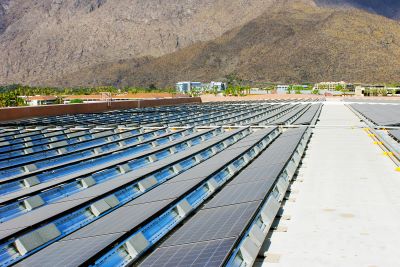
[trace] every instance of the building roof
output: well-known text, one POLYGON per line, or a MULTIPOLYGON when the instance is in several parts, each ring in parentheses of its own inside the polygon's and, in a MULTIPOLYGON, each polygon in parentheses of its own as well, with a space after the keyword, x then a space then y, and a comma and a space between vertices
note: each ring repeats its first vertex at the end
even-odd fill
POLYGON ((93 100, 93 99, 97 100, 101 100, 103 99, 101 95, 69 95, 62 98, 65 100, 81 99, 84 100, 93 100))
MULTIPOLYGON (((312 199, 299 195, 298 201, 306 204, 302 213, 292 213, 296 218, 290 225, 298 234, 289 239, 292 257, 305 243, 299 236, 304 235, 297 219, 301 218, 304 224, 314 224, 318 232, 328 231, 331 238, 326 246, 340 249, 342 237, 351 235, 357 227, 342 227, 344 223, 359 223, 372 236, 365 245, 366 251, 375 245, 374 231, 397 239, 378 238, 379 245, 400 240, 397 222, 399 216, 392 202, 400 197, 392 161, 381 156, 365 128, 365 124, 343 102, 325 103, 320 99, 293 99, 213 103, 117 110, 100 113, 52 116, 13 122, 17 125, 30 125, 10 131, 0 128, 0 139, 3 158, 0 162, 2 193, 0 201, 0 246, 3 252, 0 265, 20 264, 26 266, 130 265, 151 266, 226 266, 233 261, 239 265, 252 266, 255 260, 265 254, 268 230, 277 227, 273 223, 283 203, 291 203, 289 194, 305 189, 292 187, 289 183, 305 179, 304 188, 309 177, 313 182, 306 192, 313 195, 312 199), (376 213, 383 203, 389 206, 391 212, 385 215, 384 224, 390 226, 390 234, 384 226, 367 228, 369 219, 379 222, 376 213), (335 197, 348 200, 332 210, 335 197), (309 210, 315 201, 321 201, 313 211, 318 215, 310 216, 309 210), (330 227, 321 227, 316 217, 324 220, 330 227), (366 189, 372 178, 376 187, 366 189), (380 160, 366 165, 374 157, 380 160), (347 235, 340 236, 340 231, 346 231, 347 235), (373 201, 378 197, 386 201, 373 201), (368 205, 374 205, 374 209, 367 209, 368 205)), ((343 251, 352 259, 364 237, 357 231, 350 237, 361 241, 343 251)), ((380 119, 379 109, 365 105, 367 110, 358 108, 366 117, 380 119)), ((306 238, 323 243, 323 233, 317 236, 310 234, 306 238)), ((336 259, 335 255, 322 251, 315 256, 336 259)), ((388 251, 384 258, 397 260, 397 254, 388 251)), ((393 115, 393 119, 400 121, 400 117, 393 115)))
POLYGON ((28 97, 24 97, 27 101, 31 101, 36 100, 43 101, 48 100, 46 101, 56 100, 57 98, 57 96, 26 96, 28 97))
MULTIPOLYGON (((143 93, 131 94, 127 93, 125 94, 114 94, 110 97, 114 100, 135 99, 160 98, 167 98, 185 96, 184 94, 159 93, 143 93)), ((62 99, 67 100, 79 99, 86 100, 97 100, 99 101, 107 99, 101 95, 68 95, 70 96, 66 96, 62 99)))

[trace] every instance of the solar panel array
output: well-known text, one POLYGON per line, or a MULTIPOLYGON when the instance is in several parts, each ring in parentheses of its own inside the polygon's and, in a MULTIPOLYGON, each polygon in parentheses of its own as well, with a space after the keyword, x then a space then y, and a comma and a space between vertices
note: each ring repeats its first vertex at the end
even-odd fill
POLYGON ((268 228, 259 213, 267 207, 268 214, 271 197, 278 197, 297 165, 310 133, 309 125, 315 123, 322 106, 318 101, 305 99, 299 101, 263 101, 215 103, 123 110, 94 114, 83 114, 45 117, 3 123, 0 134, 0 265, 42 266, 119 265, 140 264, 146 266, 217 266, 229 264, 230 260, 247 260, 242 256, 251 228, 263 221, 264 229, 268 228), (288 129, 278 127, 290 124, 300 128, 288 129))
POLYGON ((354 110, 360 114, 359 116, 363 118, 369 124, 373 127, 378 127, 377 132, 381 137, 386 140, 387 144, 390 148, 391 152, 399 154, 400 149, 399 145, 395 142, 400 142, 400 131, 398 128, 400 125, 400 104, 393 101, 388 100, 383 102, 379 104, 351 104, 351 106, 354 110))
POLYGON ((400 109, 398 104, 390 104, 392 105, 386 104, 350 104, 353 108, 362 114, 368 119, 375 124, 379 126, 400 126, 400 109))
MULTIPOLYGON (((201 257, 201 251, 196 251, 194 248, 203 242, 207 241, 228 239, 227 242, 234 236, 236 241, 244 231, 260 206, 276 182, 279 173, 275 172, 269 173, 268 169, 273 168, 279 165, 281 171, 286 164, 305 131, 304 129, 298 130, 291 129, 282 134, 269 148, 266 152, 262 154, 247 168, 236 177, 211 200, 206 205, 178 230, 174 233, 140 265, 145 266, 171 266, 168 254, 173 252, 175 247, 179 251, 184 244, 187 248, 192 246, 192 253, 185 255, 180 255, 180 261, 185 262, 185 266, 196 266, 197 257, 201 257), (238 194, 238 188, 243 190, 238 194), (278 153, 281 157, 275 157, 278 153)), ((227 250, 220 254, 220 258, 213 260, 222 264, 229 255, 229 248, 225 247, 227 250)))

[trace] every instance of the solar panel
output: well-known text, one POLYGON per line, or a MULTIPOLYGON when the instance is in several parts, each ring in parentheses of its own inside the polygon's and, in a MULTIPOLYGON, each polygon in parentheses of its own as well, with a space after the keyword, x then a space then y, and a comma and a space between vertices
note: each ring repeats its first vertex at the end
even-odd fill
POLYGON ((252 217, 261 201, 253 201, 255 202, 244 203, 214 208, 206 208, 199 211, 190 221, 190 223, 185 224, 164 243, 160 247, 184 244, 218 239, 230 237, 238 237, 252 217))
MULTIPOLYGON (((189 189, 194 186, 201 181, 205 177, 198 177, 196 178, 190 179, 182 181, 171 183, 165 183, 153 189, 136 199, 134 203, 143 203, 165 199, 170 199, 179 197, 184 191, 189 189)), ((172 178, 173 182, 175 178, 172 178)))
POLYGON ((310 105, 308 104, 300 104, 299 106, 295 108, 287 114, 273 121, 274 124, 285 124, 289 122, 291 123, 294 119, 295 116, 298 116, 298 114, 308 109, 310 105))
POLYGON ((164 200, 156 200, 156 199, 152 202, 148 202, 144 203, 140 201, 130 203, 129 205, 125 205, 119 209, 116 210, 108 215, 103 217, 89 225, 81 229, 80 231, 72 233, 72 234, 64 238, 63 240, 71 240, 83 238, 100 235, 107 235, 117 233, 122 233, 127 231, 133 228, 140 223, 155 213, 166 205, 174 200, 174 198, 164 200))
MULTIPOLYGON (((259 181, 242 183, 230 185, 230 184, 220 192, 211 200, 205 205, 205 208, 214 208, 229 205, 241 203, 250 202, 263 199, 266 193, 269 189, 273 183, 273 178, 268 180, 263 180, 259 181)), ((243 177, 247 176, 247 172, 245 175, 243 172, 243 177)))
POLYGON ((19 266, 28 266, 26 267, 35 266, 49 267, 60 266, 79 266, 84 259, 84 254, 74 253, 78 250, 87 252, 95 253, 104 247, 104 245, 109 243, 116 238, 119 234, 111 234, 107 235, 97 236, 92 236, 85 238, 63 241, 59 241, 46 248, 46 250, 42 250, 38 252, 32 256, 17 264, 19 266))
POLYGON ((376 124, 381 126, 400 125, 400 109, 398 105, 371 104, 352 104, 351 106, 370 120, 376 124))
POLYGON ((212 267, 221 266, 223 263, 227 254, 233 247, 235 242, 235 238, 224 238, 226 239, 213 240, 177 246, 158 248, 153 256, 149 257, 142 262, 139 266, 146 267, 174 267, 178 266, 197 267, 203 266, 212 267))
POLYGON ((311 105, 311 107, 302 115, 292 124, 301 125, 309 125, 316 114, 316 113, 321 106, 321 104, 313 104, 315 105, 311 105))
POLYGON ((240 175, 236 178, 230 182, 230 185, 240 184, 253 182, 263 180, 267 180, 274 179, 282 170, 285 164, 285 162, 279 162, 281 163, 269 164, 264 166, 252 167, 250 164, 249 169, 246 168, 242 175, 240 175))

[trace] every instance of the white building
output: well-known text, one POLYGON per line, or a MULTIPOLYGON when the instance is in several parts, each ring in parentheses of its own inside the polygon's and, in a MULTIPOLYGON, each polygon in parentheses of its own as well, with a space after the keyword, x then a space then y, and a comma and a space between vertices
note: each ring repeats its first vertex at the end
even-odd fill
POLYGON ((345 89, 347 88, 349 84, 343 81, 339 81, 341 82, 322 82, 315 84, 314 89, 319 90, 325 90, 332 91, 336 90, 337 87, 340 86, 345 89))
POLYGON ((208 84, 204 84, 204 89, 209 90, 217 89, 216 90, 218 91, 216 92, 221 92, 225 90, 226 90, 227 86, 227 84, 222 82, 218 82, 212 81, 208 84))
POLYGON ((286 94, 289 88, 289 85, 277 85, 276 90, 278 95, 279 94, 286 94))
POLYGON ((47 105, 56 104, 57 97, 55 96, 42 96, 38 95, 36 96, 21 96, 25 101, 27 105, 32 106, 36 106, 47 105))
POLYGON ((194 82, 187 81, 183 82, 180 82, 176 83, 176 88, 177 92, 186 94, 191 92, 193 89, 197 89, 202 90, 203 86, 204 85, 200 82, 194 82))
POLYGON ((227 88, 227 84, 222 82, 218 82, 212 81, 210 83, 206 83, 196 82, 184 81, 186 82, 180 82, 176 83, 176 88, 177 92, 186 94, 191 92, 193 90, 197 90, 201 92, 207 90, 211 90, 215 89, 219 92, 223 91, 227 88))

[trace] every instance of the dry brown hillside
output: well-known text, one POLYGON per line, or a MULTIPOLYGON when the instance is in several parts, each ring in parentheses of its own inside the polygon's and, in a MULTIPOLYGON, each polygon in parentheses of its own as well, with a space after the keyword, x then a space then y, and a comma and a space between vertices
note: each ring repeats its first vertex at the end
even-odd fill
POLYGON ((0 84, 13 83, 35 83, 40 84, 47 79, 65 75, 93 65, 146 56, 159 56, 170 53, 199 41, 211 40, 222 35, 226 31, 245 23, 261 14, 276 0, 198 0, 194 1, 172 0, 161 1, 157 0, 0 0, 0 84))
POLYGON ((72 85, 85 85, 110 84, 122 86, 127 85, 138 85, 147 86, 152 83, 161 86, 171 85, 178 80, 209 80, 222 78, 230 74, 234 74, 246 80, 289 82, 329 80, 346 80, 355 82, 400 81, 400 24, 396 21, 355 9, 345 10, 341 9, 321 8, 304 4, 292 4, 283 8, 278 8, 268 11, 251 21, 226 33, 221 37, 211 41, 197 43, 174 53, 157 58, 145 58, 105 64, 82 70, 52 82, 53 84, 72 85))

